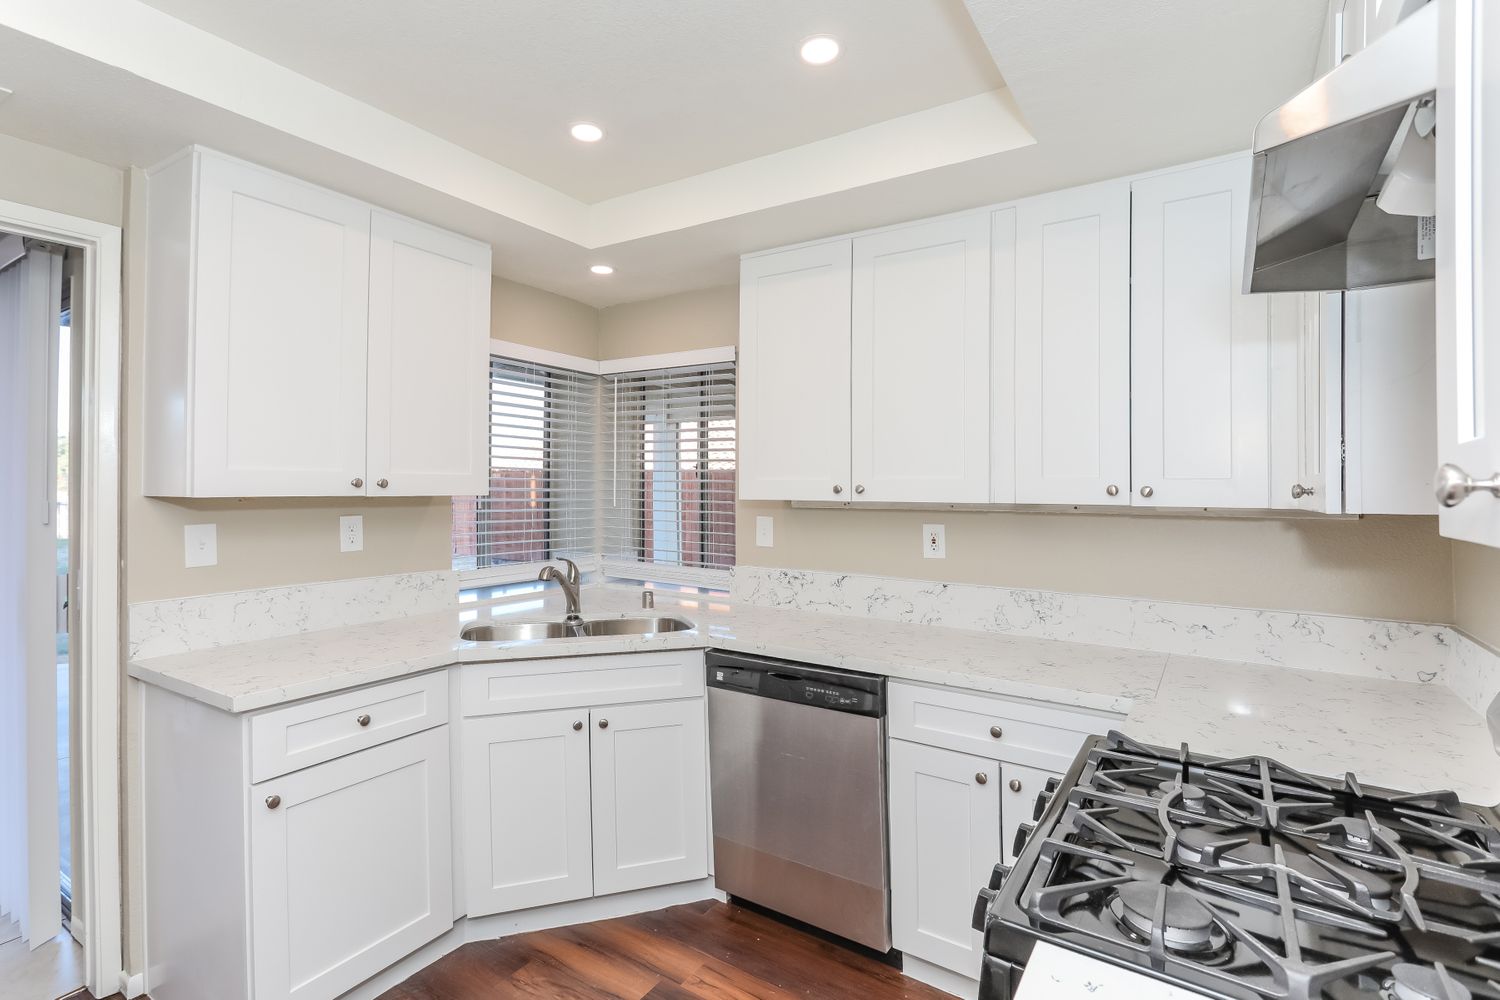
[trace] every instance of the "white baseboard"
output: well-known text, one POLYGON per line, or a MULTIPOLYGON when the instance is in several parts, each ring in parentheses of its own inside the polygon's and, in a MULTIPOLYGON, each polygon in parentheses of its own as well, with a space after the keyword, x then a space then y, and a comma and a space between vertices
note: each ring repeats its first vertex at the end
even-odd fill
POLYGON ((903 972, 906 976, 965 1000, 976 1000, 979 984, 977 979, 972 979, 903 952, 903 972))
POLYGON ((122 971, 119 980, 119 993, 127 1000, 135 1000, 145 995, 145 978, 144 973, 129 974, 122 971))
POLYGON ((509 913, 459 918, 452 929, 342 996, 337 1000, 373 1000, 466 943, 490 940, 514 934, 590 922, 652 911, 679 904, 713 898, 722 901, 725 897, 710 878, 575 901, 509 913))

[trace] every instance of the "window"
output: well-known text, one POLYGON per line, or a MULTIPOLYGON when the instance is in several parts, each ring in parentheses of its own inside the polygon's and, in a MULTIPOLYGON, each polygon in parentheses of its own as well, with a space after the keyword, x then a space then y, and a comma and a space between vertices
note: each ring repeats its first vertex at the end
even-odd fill
POLYGON ((592 567, 596 563, 595 456, 599 377, 594 375, 499 357, 490 358, 490 459, 489 495, 453 498, 453 566, 472 579, 503 581, 534 573, 540 563, 563 556, 592 567))
POLYGON ((602 502, 605 570, 612 576, 701 584, 725 585, 735 561, 736 442, 735 364, 731 362, 606 375, 602 396, 612 469, 602 502))

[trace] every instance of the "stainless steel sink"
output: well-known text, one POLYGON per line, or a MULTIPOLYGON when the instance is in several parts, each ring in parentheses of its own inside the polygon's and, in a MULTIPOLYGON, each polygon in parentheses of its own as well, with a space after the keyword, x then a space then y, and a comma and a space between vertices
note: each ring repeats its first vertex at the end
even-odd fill
POLYGON ((658 634, 693 629, 693 623, 680 618, 668 617, 638 617, 595 619, 572 624, 562 621, 528 622, 486 622, 469 624, 461 630, 461 639, 468 641, 494 643, 566 638, 579 638, 658 634))

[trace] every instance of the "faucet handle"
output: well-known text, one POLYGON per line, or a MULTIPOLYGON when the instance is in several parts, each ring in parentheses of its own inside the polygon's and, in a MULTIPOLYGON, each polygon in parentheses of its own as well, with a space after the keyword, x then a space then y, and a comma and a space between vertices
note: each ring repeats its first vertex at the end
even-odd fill
POLYGON ((575 562, 566 558, 560 558, 560 561, 565 564, 567 568, 566 577, 568 583, 577 586, 580 581, 580 574, 579 569, 575 562))

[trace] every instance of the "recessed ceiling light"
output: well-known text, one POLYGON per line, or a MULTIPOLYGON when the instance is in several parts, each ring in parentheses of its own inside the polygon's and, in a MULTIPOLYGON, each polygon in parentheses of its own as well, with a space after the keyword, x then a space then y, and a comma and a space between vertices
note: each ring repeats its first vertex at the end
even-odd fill
POLYGON ((598 125, 588 122, 580 122, 571 126, 570 130, 571 134, 576 140, 587 143, 597 142, 603 138, 604 132, 598 125))
POLYGON ((837 40, 830 36, 821 35, 808 38, 803 42, 800 50, 801 58, 807 63, 813 65, 825 65, 835 60, 840 55, 840 46, 837 40))
POLYGON ((611 265, 603 264, 595 264, 590 267, 591 272, 597 275, 609 275, 613 273, 614 269, 611 265))

